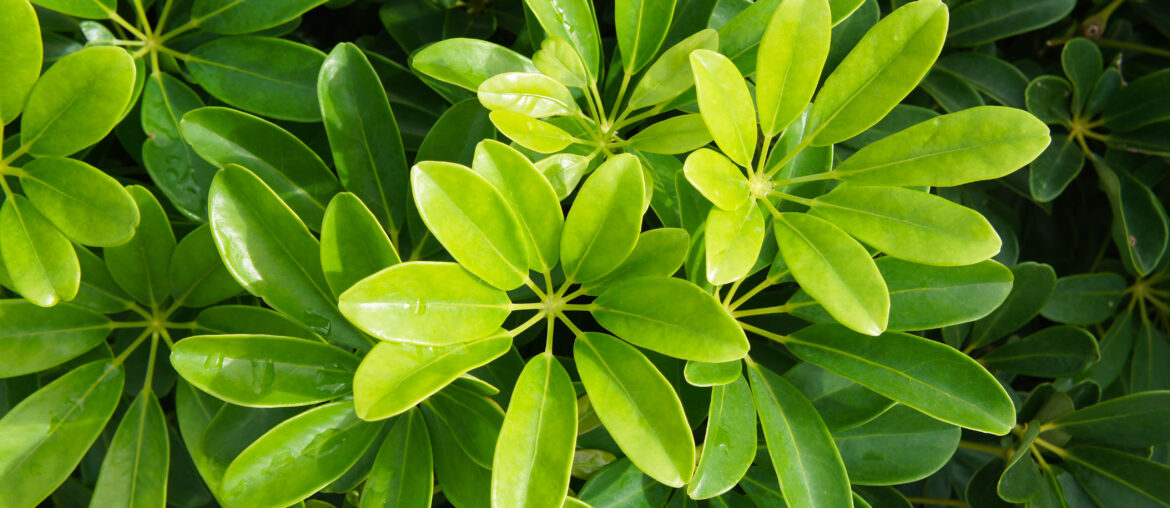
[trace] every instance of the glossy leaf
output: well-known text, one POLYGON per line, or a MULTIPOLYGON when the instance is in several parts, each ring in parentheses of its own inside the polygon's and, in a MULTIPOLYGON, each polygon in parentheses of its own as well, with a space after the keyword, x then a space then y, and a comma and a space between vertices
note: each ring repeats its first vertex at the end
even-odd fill
POLYGON ((832 433, 856 427, 874 419, 894 406, 894 402, 848 379, 840 376, 811 363, 801 362, 786 372, 783 377, 799 389, 813 404, 832 433))
POLYGON ((1170 410, 1170 391, 1150 391, 1127 395, 1092 405, 1064 415, 1051 422, 1048 427, 1071 435, 1079 442, 1130 448, 1140 448, 1170 442, 1170 428, 1162 424, 1170 410))
POLYGON ((11 280, 11 287, 24 298, 42 307, 50 307, 61 301, 71 300, 77 295, 80 284, 79 261, 71 243, 22 196, 16 195, 5 200, 0 208, 0 256, 11 280))
POLYGON ((430 45, 418 51, 411 59, 411 67, 416 70, 441 81, 453 84, 474 92, 478 89, 481 83, 493 76, 508 72, 535 72, 537 69, 529 59, 509 49, 494 43, 477 39, 459 38, 451 38, 430 45))
POLYGON ((621 0, 615 3, 615 26, 618 36, 618 44, 622 58, 623 68, 626 74, 634 75, 655 56, 666 37, 671 24, 677 0, 621 0))
POLYGON ((338 296, 364 278, 400 262, 399 256, 377 219, 356 195, 349 193, 342 193, 335 196, 326 210, 323 221, 321 237, 321 264, 326 279, 334 295, 338 296))
POLYGON ((568 89, 558 81, 539 73, 514 72, 499 74, 490 78, 480 84, 477 90, 478 100, 488 109, 494 111, 501 110, 510 111, 534 118, 571 115, 577 112, 579 108, 568 89))
POLYGON ((473 170, 497 189, 516 215, 527 239, 529 268, 538 271, 549 271, 556 265, 559 258, 560 239, 564 218, 555 190, 533 164, 517 150, 492 140, 484 140, 476 148, 473 170))
POLYGON ((954 45, 973 46, 1042 27, 1053 23, 1065 17, 1074 8, 1075 0, 1036 0, 1031 2, 1019 3, 1008 0, 975 0, 956 8, 947 42, 954 45))
POLYGON ((756 143, 756 117, 752 99, 738 69, 727 57, 710 50, 697 50, 691 53, 691 66, 694 76, 700 112, 714 141, 729 158, 741 166, 749 167, 754 159, 756 143))
POLYGON ((563 271, 570 280, 585 282, 595 281, 616 269, 634 250, 640 229, 643 211, 644 181, 640 163, 633 155, 623 154, 608 159, 582 185, 566 219, 561 238, 560 254, 563 271))
POLYGON ((493 111, 489 116, 492 123, 499 131, 524 147, 540 153, 552 153, 560 151, 573 143, 573 138, 569 133, 557 126, 517 113, 509 111, 493 111))
POLYGON ((630 148, 645 152, 664 154, 673 154, 686 153, 707 145, 713 140, 701 115, 695 114, 684 114, 658 122, 643 129, 629 139, 630 148))
POLYGON ((171 294, 175 301, 192 308, 206 307, 241 293, 242 289, 221 261, 210 227, 204 224, 194 230, 181 240, 175 248, 170 264, 169 275, 171 294))
POLYGON ((1170 506, 1170 484, 1165 483, 1165 479, 1170 473, 1170 467, 1130 454, 1110 449, 1094 447, 1074 447, 1066 451, 1065 464, 1084 490, 1099 504, 1111 504, 1116 503, 1127 506, 1170 506))
POLYGON ((205 309, 199 313, 195 320, 195 330, 200 333, 225 334, 252 334, 297 337, 322 342, 321 337, 304 325, 283 314, 263 307, 239 305, 222 305, 205 309))
POLYGON ((532 63, 539 72, 560 82, 566 86, 586 90, 590 81, 580 56, 570 42, 558 37, 552 36, 544 39, 540 45, 540 49, 534 53, 532 63))
POLYGON ((814 95, 829 50, 832 19, 831 4, 842 4, 825 0, 786 1, 781 3, 772 16, 760 42, 756 71, 757 97, 761 129, 766 137, 776 136, 803 112, 814 95))
POLYGON ((687 494, 694 499, 706 499, 723 493, 735 486, 747 471, 756 453, 756 419, 752 393, 747 382, 739 373, 739 362, 735 362, 735 377, 733 382, 713 388, 705 437, 695 476, 688 485, 687 494))
POLYGON ((0 366, 0 379, 34 373, 59 364, 84 353, 100 343, 111 331, 111 321, 103 315, 81 307, 65 304, 43 308, 22 299, 0 300, 0 356, 6 360, 0 366))
POLYGON ((755 201, 749 201, 737 210, 729 212, 714 208, 709 212, 705 234, 706 250, 706 278, 711 284, 720 285, 736 281, 748 275, 756 262, 765 238, 765 224, 763 214, 755 201))
POLYGON ((610 287, 629 279, 644 276, 671 276, 683 265, 689 245, 689 236, 682 228, 657 228, 641 233, 634 251, 613 271, 601 280, 586 286, 586 294, 599 295, 610 287))
POLYGON ((587 170, 591 160, 581 155, 565 153, 561 153, 547 157, 535 162, 535 166, 553 187, 559 200, 564 200, 575 190, 581 178, 587 170))
POLYGON ((999 339, 1023 325, 1039 314, 1053 293, 1057 282, 1054 270, 1048 265, 1033 263, 1022 263, 1015 266, 1012 271, 1014 279, 1012 290, 1002 305, 994 312, 974 324, 972 329, 970 342, 973 347, 980 347, 999 339))
POLYGON ((562 38, 572 43, 581 57, 591 78, 596 79, 600 78, 601 42, 598 26, 592 3, 585 0, 554 1, 550 0, 525 0, 525 4, 548 35, 562 38))
POLYGON ((833 437, 848 471, 850 480, 854 485, 892 485, 913 482, 926 477, 943 467, 955 453, 961 432, 959 428, 932 418, 906 406, 897 405, 873 420, 855 428, 835 433, 833 437))
POLYGON ((170 263, 177 244, 168 219, 160 203, 145 187, 132 186, 127 189, 137 205, 140 221, 133 238, 119 246, 104 248, 105 261, 112 277, 126 292, 139 302, 148 305, 160 305, 170 294, 170 263))
POLYGON ((750 183, 738 167, 724 155, 702 147, 688 155, 683 168, 687 180, 705 197, 719 208, 729 212, 742 208, 751 198, 750 183))
MULTIPOLYGON (((688 482, 694 470, 694 451, 690 428, 677 394, 660 372, 636 349, 608 335, 590 332, 577 337, 574 346, 574 355, 579 373, 599 418, 622 449, 638 468, 660 482, 677 488, 688 482)), ((583 490, 583 499, 593 503, 583 490)))
POLYGON ((307 122, 320 121, 321 111, 317 98, 317 80, 318 72, 326 58, 325 54, 309 46, 281 39, 259 36, 240 36, 214 39, 192 50, 188 68, 194 80, 213 96, 228 104, 257 114, 285 120, 307 122))
POLYGON ((740 377, 742 366, 739 361, 722 362, 718 363, 688 361, 684 370, 684 375, 687 382, 695 386, 716 386, 725 385, 733 382, 740 377))
POLYGON ((31 3, 26 0, 5 0, 0 5, 0 35, 0 81, 6 84, 0 95, 0 125, 9 123, 19 115, 25 103, 26 98, 40 75, 43 49, 37 15, 31 3))
POLYGON ((1058 136, 1053 138, 1051 143, 1033 162, 1030 166, 1029 181, 1029 189, 1033 198, 1041 202, 1051 201, 1061 194, 1064 190, 1081 171, 1085 161, 1084 153, 1074 141, 1065 136, 1058 136))
POLYGON ((200 19, 199 28, 221 34, 244 34, 278 26, 296 18, 316 6, 322 4, 324 0, 299 0, 284 2, 278 5, 272 5, 256 0, 203 0, 192 5, 191 15, 200 19))
MULTIPOLYGON (((651 508, 663 506, 670 494, 671 489, 643 473, 636 465, 625 457, 610 464, 592 476, 580 490, 580 502, 592 507, 615 506, 626 508, 651 508)), ((577 508, 578 505, 570 504, 566 498, 565 508, 577 508)))
POLYGON ((315 341, 297 338, 265 335, 207 335, 187 338, 176 342, 170 356, 171 364, 180 375, 194 386, 230 403, 252 407, 276 407, 305 405, 329 400, 348 393, 354 373, 358 366, 358 359, 342 349, 315 341))
POLYGON ((900 332, 888 332, 877 338, 869 338, 835 324, 820 324, 808 327, 792 335, 786 346, 796 356, 856 382, 876 392, 940 420, 974 430, 1000 435, 1006 434, 1015 423, 1015 410, 1004 389, 984 368, 967 356, 943 344, 900 332))
POLYGON ((142 128, 147 137, 142 147, 142 161, 147 172, 162 192, 183 214, 203 222, 207 220, 207 192, 216 169, 197 155, 190 145, 181 138, 180 121, 186 112, 203 107, 204 103, 197 93, 182 81, 168 74, 158 73, 150 76, 145 83, 140 105, 142 112, 142 128))
POLYGON ((494 454, 505 415, 503 409, 493 401, 474 390, 465 388, 459 384, 453 384, 425 400, 422 405, 428 420, 428 426, 445 428, 451 435, 456 444, 475 465, 484 468, 492 467, 494 454))
POLYGON ((719 36, 715 30, 705 29, 691 35, 668 49, 649 67, 632 92, 629 103, 629 108, 638 108, 667 102, 684 93, 694 85, 694 79, 691 70, 690 56, 693 51, 699 49, 714 51, 719 47, 719 36))
POLYGON ((428 508, 431 504, 433 485, 432 456, 430 439, 421 412, 416 409, 395 420, 379 451, 361 494, 361 508, 428 508))
POLYGON ((167 475, 170 464, 170 449, 166 419, 157 397, 151 391, 143 391, 137 395, 123 415, 103 460, 100 474, 95 485, 91 504, 97 506, 154 507, 166 505, 167 475))

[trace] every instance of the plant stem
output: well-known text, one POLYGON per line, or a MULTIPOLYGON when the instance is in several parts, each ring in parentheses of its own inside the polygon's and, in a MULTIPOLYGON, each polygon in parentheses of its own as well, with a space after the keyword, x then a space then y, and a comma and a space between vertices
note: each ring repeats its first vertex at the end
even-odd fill
POLYGON ((123 352, 113 359, 113 365, 121 365, 128 356, 133 353, 136 349, 144 340, 155 332, 150 329, 147 329, 142 332, 123 352))
POLYGON ((930 505, 928 504, 961 507, 966 507, 967 503, 963 501, 957 500, 935 498, 923 497, 907 497, 907 500, 913 504, 919 504, 930 505))
POLYGON ((811 138, 806 137, 791 150, 777 163, 775 167, 766 173, 768 177, 771 177, 793 159, 802 151, 809 146, 811 142, 811 138))
POLYGON ((545 316, 545 311, 540 311, 531 318, 516 328, 506 331, 508 336, 515 337, 529 328, 533 326, 545 316))
POLYGON ((558 311, 556 316, 560 319, 574 332, 575 336, 580 336, 585 333, 578 327, 562 312, 558 311))
POLYGON ((790 337, 774 333, 743 322, 743 321, 736 320, 739 326, 745 330, 781 343, 786 343, 792 340, 790 337))
POLYGON ((759 284, 750 290, 730 305, 729 309, 733 311, 744 304, 748 300, 765 289, 773 285, 778 280, 788 273, 786 269, 775 277, 770 276, 766 278, 759 284))
POLYGON ((963 448, 993 455, 1004 458, 1010 458, 1008 452, 1002 448, 965 440, 961 440, 959 443, 959 448, 963 448))
POLYGON ((1101 46, 1106 47, 1143 52, 1164 57, 1170 57, 1170 50, 1166 50, 1140 44, 1123 41, 1107 39, 1097 39, 1097 44, 1101 46))
POLYGON ((804 305, 784 305, 744 310, 733 311, 732 314, 734 318, 784 313, 788 312, 793 309, 804 305))
POLYGON ((143 393, 150 391, 151 387, 156 359, 157 348, 159 340, 159 332, 154 332, 151 336, 151 343, 146 374, 142 390, 143 393))

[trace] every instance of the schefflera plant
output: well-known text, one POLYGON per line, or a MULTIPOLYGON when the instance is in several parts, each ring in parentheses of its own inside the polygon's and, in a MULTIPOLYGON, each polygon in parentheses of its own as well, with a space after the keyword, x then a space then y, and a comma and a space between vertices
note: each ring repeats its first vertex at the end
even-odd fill
MULTIPOLYGON (((558 319, 573 333, 573 361, 594 412, 632 462, 658 482, 680 488, 693 479, 695 446, 680 398, 665 377, 636 346, 677 358, 702 362, 733 362, 746 356, 748 339, 723 306, 695 284, 672 276, 683 264, 690 238, 681 228, 640 229, 649 201, 641 165, 634 155, 620 154, 604 162, 583 183, 566 216, 551 184, 521 152, 491 139, 478 144, 472 168, 445 162, 420 162, 411 171, 414 198, 423 220, 456 262, 411 261, 391 266, 354 284, 340 296, 339 310, 361 329, 382 340, 365 356, 354 377, 354 406, 361 419, 377 421, 402 414, 420 403, 429 426, 439 422, 434 398, 443 399, 446 386, 465 373, 505 354, 518 334, 542 323, 545 328, 545 351, 530 359, 520 375, 497 432, 477 433, 478 426, 450 429, 472 459, 467 477, 438 479, 447 495, 474 490, 475 475, 490 479, 491 504, 496 507, 561 506, 566 500, 578 427, 577 397, 569 373, 554 354, 558 319), (600 324, 616 335, 584 330, 571 313, 589 311, 600 324), (512 312, 533 313, 521 325, 504 331, 501 326, 512 312)), ((454 421, 475 419, 463 414, 454 421)))

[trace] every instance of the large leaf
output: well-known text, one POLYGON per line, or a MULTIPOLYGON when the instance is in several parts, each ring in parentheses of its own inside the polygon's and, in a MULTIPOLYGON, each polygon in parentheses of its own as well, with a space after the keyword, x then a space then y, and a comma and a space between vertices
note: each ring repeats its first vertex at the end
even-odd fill
POLYGON ((835 324, 817 324, 796 333, 785 343, 789 350, 798 357, 858 383, 876 392, 940 420, 975 430, 1000 435, 1006 434, 1015 423, 1015 409, 1003 387, 981 366, 969 357, 941 343, 899 332, 887 332, 876 338, 867 337, 835 324))
POLYGON ((425 346, 395 342, 380 343, 364 358, 354 377, 354 404, 360 417, 367 420, 377 420, 387 418, 406 411, 472 369, 483 365, 506 353, 511 343, 511 336, 502 334, 482 339, 448 346, 425 346))
POLYGON ((104 248, 104 257, 111 276, 125 292, 143 305, 158 306, 171 295, 171 284, 169 278, 171 261, 177 244, 165 211, 155 197, 146 188, 136 185, 128 189, 136 204, 141 218, 133 238, 118 246, 104 248))
POLYGON ((259 0, 202 0, 191 6, 191 17, 200 19, 198 25, 201 29, 220 34, 244 34, 278 26, 294 19, 316 6, 326 2, 322 0, 299 0, 285 1, 275 5, 259 0))
POLYGON ((953 456, 958 445, 961 432, 959 428, 937 420, 905 406, 896 405, 876 418, 858 427, 835 433, 833 437, 848 471, 850 480, 854 485, 892 485, 912 482, 926 477, 943 467, 953 456))
POLYGON ((583 383, 598 416, 616 442, 638 468, 660 482, 677 488, 688 482, 694 469, 694 448, 690 428, 678 396, 669 383, 647 358, 634 348, 608 335, 590 332, 577 337, 574 346, 574 358, 583 383))
POLYGON ((559 257, 560 240, 564 219, 556 193, 549 182, 525 156, 515 149, 493 140, 486 140, 476 145, 473 170, 496 188, 515 213, 527 239, 529 269, 548 272, 557 264, 559 257))
POLYGON ((1100 359, 1100 355, 1096 341, 1092 334, 1082 328, 1064 325, 1047 328, 1018 340, 1002 345, 981 358, 981 363, 988 367, 1014 373, 1042 377, 1060 377, 1072 375, 1100 359))
POLYGON ((80 268, 77 256, 71 243, 21 195, 14 195, 5 200, 0 211, 0 257, 11 281, 11 287, 24 298, 42 307, 49 307, 61 301, 71 300, 77 295, 80 284, 80 268))
MULTIPOLYGON (((60 59, 42 75, 28 96, 21 118, 20 141, 33 155, 69 155, 97 142, 106 136, 120 120, 133 93, 136 71, 134 61, 124 49, 111 46, 95 46, 68 55, 60 59)), ((32 48, 21 48, 20 52, 27 52, 32 48)))
POLYGON ((706 278, 711 284, 721 285, 733 282, 746 276, 756 264, 766 235, 764 216, 755 200, 747 202, 737 210, 730 212, 714 208, 708 213, 707 224, 705 232, 706 256, 706 278))
POLYGON ((333 174, 313 151, 289 132, 260 118, 228 108, 208 107, 194 110, 184 115, 180 127, 183 137, 203 159, 219 167, 236 164, 249 170, 263 181, 313 230, 319 230, 327 203, 341 188, 333 174))
POLYGON ((321 68, 317 83, 317 93, 325 126, 337 171, 345 188, 356 194, 375 215, 394 241, 404 226, 409 193, 408 168, 399 127, 379 78, 371 64, 357 47, 350 43, 336 46, 321 68))
POLYGON ((831 6, 829 0, 782 1, 771 18, 760 42, 756 72, 757 96, 761 129, 766 136, 776 136, 804 111, 815 91, 830 47, 831 19, 831 6))
POLYGON ((0 367, 0 379, 38 372, 62 363, 92 349, 111 333, 111 321, 103 315, 75 305, 64 304, 46 308, 38 307, 24 299, 0 300, 0 356, 6 360, 0 367))
POLYGON ((163 410, 156 396, 148 390, 138 394, 123 415, 103 460, 100 474, 95 485, 91 504, 98 506, 121 506, 131 508, 151 508, 166 505, 167 476, 170 465, 168 428, 163 410))
POLYGON ((829 145, 853 137, 877 123, 913 89, 930 68, 941 51, 948 22, 947 6, 937 0, 919 0, 900 7, 870 29, 827 79, 817 96, 810 114, 807 136, 815 146, 829 145))
POLYGON ((852 329, 870 335, 880 335, 887 327, 890 304, 888 289, 868 252, 845 232, 828 222, 806 214, 786 213, 775 218, 775 233, 783 258, 796 281, 838 321, 852 329))
POLYGON ((713 388, 702 455, 699 459, 694 479, 688 485, 687 494, 694 499, 705 499, 721 494, 735 486, 746 472, 756 454, 757 445, 755 408, 748 382, 738 373, 742 363, 734 361, 735 375, 734 382, 713 388))
POLYGON ((1165 481, 1170 475, 1170 467, 1121 451, 1096 447, 1076 447, 1066 450, 1064 457, 1066 466, 1080 485, 1098 504, 1137 507, 1161 507, 1170 506, 1170 484, 1165 481))
POLYGON ((218 173, 212 185, 209 202, 212 229, 221 257, 228 269, 240 284, 251 293, 262 298, 273 308, 300 322, 325 338, 353 347, 364 349, 369 347, 369 341, 340 314, 322 271, 319 244, 292 210, 258 177, 242 167, 230 164, 218 173))
POLYGON ((352 379, 359 362, 356 357, 344 350, 324 343, 299 338, 264 335, 208 335, 187 338, 176 342, 170 356, 171 364, 184 379, 202 390, 234 404, 252 407, 277 407, 305 405, 330 400, 350 392, 352 379))
POLYGON ((694 79, 691 71, 690 54, 697 49, 716 50, 719 45, 718 33, 710 28, 695 33, 663 52, 640 79, 631 94, 628 106, 633 109, 667 102, 684 93, 694 85, 694 79))
POLYGON ((121 368, 106 360, 100 360, 77 368, 55 380, 21 401, 0 419, 0 486, 5 494, 5 503, 14 506, 35 506, 50 495, 72 473, 111 417, 121 396, 124 376, 121 368))
POLYGON ((618 43, 622 58, 623 68, 626 74, 634 75, 656 55, 666 36, 672 20, 677 0, 618 0, 615 4, 615 26, 618 36, 618 43))
POLYGON ((756 117, 751 96, 740 72, 728 58, 716 52, 702 49, 691 53, 691 66, 694 76, 700 112, 714 141, 727 156, 741 166, 750 167, 754 159, 756 144, 756 117))
POLYGON ((321 237, 321 262, 325 277, 334 295, 340 296, 343 292, 364 278, 400 262, 400 257, 376 218, 356 195, 342 192, 334 197, 326 211, 323 221, 321 237))
POLYGON ((40 75, 42 60, 42 41, 37 16, 32 5, 26 0, 4 0, 0 5, 0 81, 6 85, 0 91, 0 125, 9 123, 19 115, 25 103, 26 98, 40 75))
POLYGON ((432 345, 447 345, 479 339, 498 328, 510 312, 510 302, 506 293, 482 282, 458 264, 437 262, 407 262, 390 267, 360 281, 340 296, 340 307, 345 316, 370 334, 385 340, 432 345))
POLYGON ((1163 424, 1170 413, 1170 391, 1150 391, 1127 395, 1089 406, 1061 416, 1045 426, 1071 435, 1080 442, 1131 448, 1140 448, 1170 442, 1170 427, 1163 424))
POLYGON ((608 289, 595 300, 593 314, 600 324, 633 344, 674 357, 693 361, 718 362, 737 360, 746 356, 749 347, 746 337, 725 308, 709 294, 693 284, 682 279, 656 276, 649 276, 631 279, 608 289))
POLYGON ((326 55, 313 47, 281 39, 258 36, 239 36, 214 39, 192 50, 187 64, 193 80, 202 86, 208 93, 230 105, 258 114, 284 120, 310 122, 321 120, 321 111, 317 98, 317 77, 326 55))
POLYGON ((340 476, 354 464, 371 444, 378 433, 380 426, 360 420, 354 412, 352 401, 343 401, 324 405, 300 414, 276 426, 247 447, 230 464, 224 474, 222 489, 224 503, 231 506, 287 506, 305 499, 340 476), (284 460, 273 460, 279 456, 284 460))
POLYGON ((512 72, 495 75, 481 83, 477 91, 478 100, 486 108, 493 111, 502 110, 510 111, 534 118, 572 115, 578 112, 579 108, 568 88, 556 80, 540 73, 512 72))
POLYGON ((580 55, 591 78, 600 79, 601 43, 597 20, 592 3, 586 0, 525 0, 525 4, 548 35, 562 38, 572 43, 580 55))
POLYGON ((1075 5, 1075 0, 1035 0, 1021 3, 1010 0, 974 0, 961 5, 955 10, 951 29, 947 39, 948 43, 959 46, 974 46, 1017 34, 1037 29, 1056 22, 1068 15, 1075 5))
POLYGON ((410 64, 413 69, 443 82, 450 83, 475 92, 482 82, 495 75, 507 72, 533 72, 537 70, 531 60, 509 49, 494 43, 477 39, 459 38, 450 38, 432 44, 420 50, 412 56, 410 64))
POLYGON ((207 221, 207 192, 217 168, 203 160, 181 137, 180 120, 189 111, 203 107, 204 103, 197 93, 182 81, 168 74, 159 73, 151 75, 145 83, 141 101, 142 119, 142 128, 147 137, 142 146, 142 165, 158 187, 183 214, 200 221, 207 221))
POLYGON ((756 409, 759 416, 769 455, 779 481, 784 500, 788 506, 795 508, 842 506, 847 507, 852 505, 848 474, 827 427, 810 401, 790 383, 768 369, 750 361, 748 369, 756 409))
POLYGON ((430 508, 432 499, 433 481, 431 442, 420 410, 414 410, 396 419, 380 449, 361 493, 360 508, 430 508))
POLYGON ((517 381, 500 433, 492 465, 492 504, 496 507, 534 508, 557 505, 563 501, 568 489, 578 428, 576 395, 567 372, 551 353, 544 353, 530 360, 517 381))
POLYGON ((623 154, 608 159, 582 185, 566 218, 561 240, 560 254, 563 270, 570 281, 589 282, 597 280, 611 272, 634 250, 640 230, 643 211, 644 181, 642 170, 637 158, 629 154, 623 154))

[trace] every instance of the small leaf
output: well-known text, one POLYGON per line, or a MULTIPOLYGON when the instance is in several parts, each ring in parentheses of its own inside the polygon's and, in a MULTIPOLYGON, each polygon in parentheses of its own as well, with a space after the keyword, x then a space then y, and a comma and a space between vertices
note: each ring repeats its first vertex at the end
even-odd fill
POLYGON ((318 72, 326 58, 325 54, 310 46, 277 38, 257 36, 240 36, 214 39, 192 50, 188 68, 194 81, 202 86, 208 93, 230 105, 261 115, 291 121, 312 122, 321 120, 321 111, 317 98, 317 80, 318 72))
POLYGON ((757 261, 766 234, 763 213, 754 201, 749 201, 737 210, 730 212, 714 208, 709 212, 705 234, 706 254, 706 278, 712 285, 721 285, 733 282, 747 276, 757 261))
POLYGON ((645 191, 642 170, 637 158, 627 153, 610 158, 594 171, 582 186, 566 218, 561 240, 560 253, 562 267, 569 280, 587 283, 600 279, 618 267, 634 250, 640 230, 645 191))
POLYGON ((705 29, 693 34, 666 50, 649 68, 639 81, 631 95, 628 107, 634 109, 664 103, 673 99, 684 93, 694 85, 694 78, 691 72, 690 54, 695 50, 700 49, 715 51, 719 45, 719 36, 715 30, 705 29))
POLYGON ((5 85, 0 92, 0 125, 12 122, 21 112, 29 93, 40 76, 43 51, 41 33, 36 13, 32 5, 26 0, 6 0, 0 3, 0 56, 0 79, 5 85))
MULTIPOLYGON (((805 110, 813 96, 829 51, 832 16, 830 3, 842 4, 825 0, 782 1, 771 18, 760 42, 756 75, 758 108, 761 129, 766 137, 774 137, 782 131, 805 110)), ((854 8, 862 4, 858 0, 854 8)))
POLYGON ((564 218, 556 192, 535 166, 517 150, 493 140, 486 140, 479 143, 476 148, 473 170, 488 181, 501 195, 515 213, 527 239, 530 270, 549 271, 556 265, 559 258, 560 239, 564 218))
POLYGON ((220 258, 210 226, 204 225, 195 229, 180 241, 174 250, 169 269, 171 292, 174 301, 191 308, 205 307, 239 294, 243 290, 224 265, 220 258))
POLYGON ((166 505, 167 475, 170 465, 168 429, 164 413, 156 396, 151 391, 143 391, 137 395, 123 415, 103 460, 100 474, 95 485, 91 504, 105 506, 122 506, 132 508, 161 506, 166 505))
POLYGON ((1113 316, 1116 312, 1126 288, 1126 280, 1119 275, 1105 272, 1099 273, 1074 275, 1058 279, 1052 297, 1041 312, 1044 317, 1055 322, 1082 325, 1098 324, 1113 316))
POLYGON ((871 421, 854 428, 835 433, 833 437, 848 471, 850 480, 854 485, 892 485, 912 482, 925 478, 943 467, 956 452, 961 432, 959 428, 937 420, 905 406, 897 405, 871 421))
POLYGON ((535 166, 553 187, 558 199, 563 201, 575 190, 581 178, 585 173, 592 159, 584 156, 575 154, 561 153, 544 158, 536 162, 535 166))
POLYGON ((699 109, 712 137, 724 154, 741 166, 750 167, 754 159, 756 143, 756 117, 752 99, 740 72, 728 58, 713 51, 700 49, 692 52, 690 58, 698 99, 699 109))
POLYGON ((482 82, 477 89, 477 96, 483 106, 492 111, 504 110, 535 118, 571 115, 580 110, 568 89, 558 81, 542 74, 533 72, 511 72, 496 75, 482 82))
POLYGON ((1057 136, 1052 138, 1051 143, 1030 165, 1029 179, 1029 190, 1033 199, 1042 202, 1051 201, 1060 195, 1064 190, 1081 171, 1084 165, 1085 159, 1084 153, 1074 140, 1064 136, 1057 136))
POLYGON ((641 233, 634 251, 613 271, 605 277, 585 287, 586 294, 595 296, 600 294, 610 287, 630 279, 643 276, 655 276, 666 277, 674 274, 683 265, 689 246, 689 235, 682 228, 657 228, 641 233))
MULTIPOLYGON (((659 482, 678 488, 688 482, 694 470, 694 448, 690 428, 681 404, 675 391, 654 365, 633 347, 605 334, 591 332, 578 336, 574 345, 574 355, 579 373, 599 418, 628 457, 642 470, 659 482)), ((587 493, 587 488, 582 490, 582 498, 592 504, 596 504, 587 493)))
POLYGON ((160 203, 146 188, 137 185, 127 188, 137 206, 141 219, 133 238, 119 246, 104 248, 105 261, 112 277, 127 293, 140 303, 150 306, 158 306, 171 295, 169 277, 171 260, 176 247, 176 241, 168 219, 160 203))
POLYGON ((695 386, 719 386, 729 384, 740 378, 742 367, 740 361, 734 361, 714 363, 707 362, 687 361, 684 371, 684 376, 688 383, 695 386))
POLYGON ((726 211, 732 211, 742 208, 751 198, 750 183, 738 167, 724 155, 702 147, 688 155, 683 168, 687 180, 705 197, 718 207, 726 211))
POLYGON ((65 362, 90 350, 108 336, 111 330, 111 321, 103 315, 75 305, 64 304, 43 308, 21 299, 0 300, 0 356, 6 360, 0 367, 0 379, 35 373, 65 362))
POLYGON ((712 138, 701 115, 695 114, 685 114, 666 119, 644 128, 629 139, 629 148, 645 152, 664 154, 673 154, 686 153, 705 146, 711 142, 712 138))
POLYGON ((349 193, 342 193, 335 196, 326 210, 323 221, 321 237, 321 264, 326 279, 334 295, 338 296, 364 278, 400 262, 399 256, 377 219, 356 195, 349 193))
POLYGON ((539 50, 534 53, 533 64, 539 72, 560 82, 566 86, 586 90, 590 81, 580 56, 572 45, 564 39, 555 36, 545 38, 541 43, 539 50))
POLYGON ((77 295, 80 284, 80 268, 77 256, 71 243, 21 195, 11 195, 0 208, 0 256, 11 280, 11 287, 24 298, 41 307, 50 307, 61 301, 71 300, 77 295))
POLYGON ((440 81, 453 84, 474 92, 478 89, 481 83, 493 76, 507 72, 535 72, 537 69, 529 59, 509 49, 494 43, 477 39, 459 38, 450 38, 432 44, 418 51, 411 59, 411 68, 440 81))
POLYGON ((552 124, 510 111, 492 111, 489 116, 492 123, 500 132, 525 148, 541 153, 552 153, 560 151, 573 143, 573 138, 569 133, 552 124))
POLYGON ((565 0, 561 1, 545 0, 525 0, 525 4, 548 35, 562 38, 572 43, 581 57, 591 78, 595 80, 600 77, 601 43, 597 21, 592 2, 584 0, 565 0))
POLYGON ((756 453, 756 419, 752 393, 747 382, 740 374, 740 362, 733 362, 735 369, 734 382, 713 388, 705 437, 695 476, 688 485, 687 494, 693 499, 706 499, 723 493, 734 487, 746 473, 756 453))
POLYGON ((433 486, 432 454, 430 440, 421 411, 411 411, 395 421, 379 451, 361 494, 361 508, 427 508, 431 506, 433 486))

